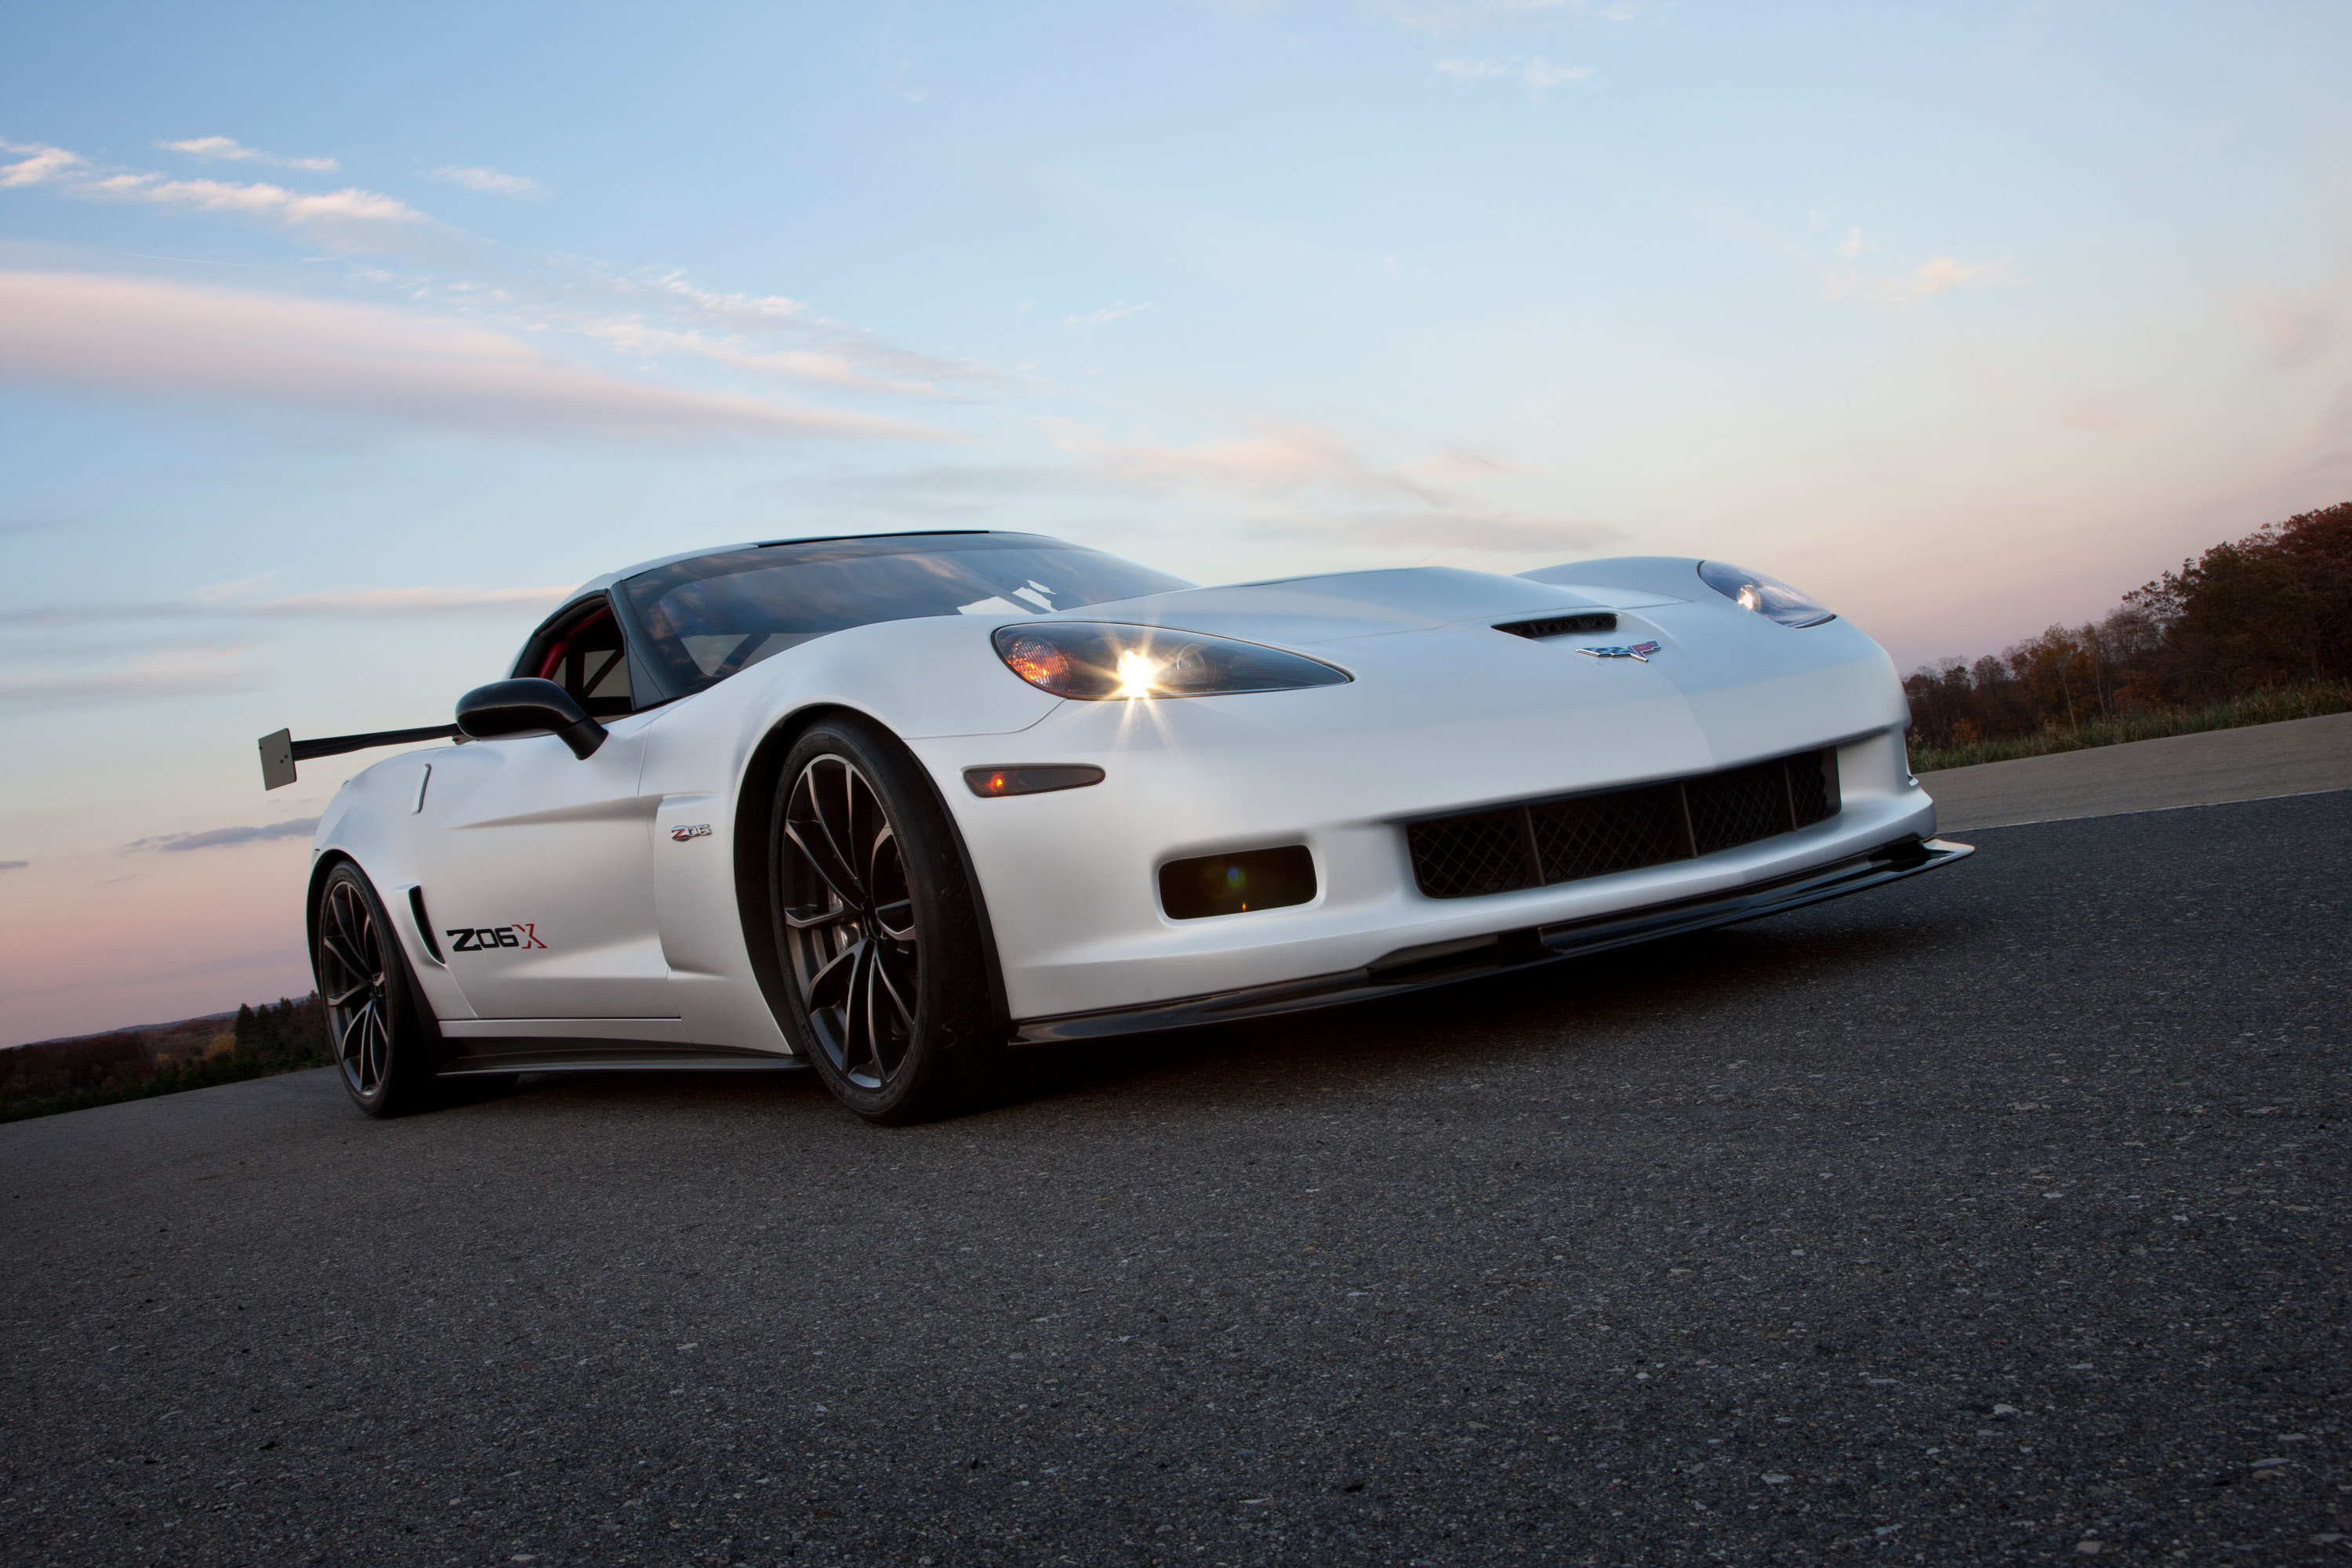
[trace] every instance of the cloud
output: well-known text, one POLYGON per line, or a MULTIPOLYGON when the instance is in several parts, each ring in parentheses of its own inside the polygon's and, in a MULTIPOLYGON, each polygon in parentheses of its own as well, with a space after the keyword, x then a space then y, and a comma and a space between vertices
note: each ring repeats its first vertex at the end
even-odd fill
POLYGON ((1823 274, 1822 295, 1827 300, 1843 299, 1853 293, 1860 285, 1858 259, 1865 247, 1863 231, 1857 226, 1851 228, 1833 252, 1837 263, 1823 274))
POLYGON ((0 612, 0 626, 54 627, 121 622, 149 623, 168 619, 247 619, 320 616, 386 618, 536 612, 553 605, 571 591, 568 585, 489 589, 424 586, 323 592, 269 598, 249 596, 257 578, 204 588, 178 600, 120 602, 91 605, 59 605, 0 612))
POLYGON ((486 166, 445 165, 429 172, 427 177, 478 192, 522 198, 536 198, 543 194, 542 187, 529 178, 507 174, 486 166))
POLYGON ((897 420, 631 381, 558 360, 508 334, 471 324, 330 300, 107 275, 0 271, 0 378, 131 392, 272 403, 494 435, 586 434, 654 441, 750 436, 824 436, 945 439, 945 433, 897 420))
POLYGON ((21 161, 0 167, 0 186, 29 186, 67 179, 88 164, 78 153, 46 144, 0 142, 0 152, 26 154, 21 161))
POLYGON ((76 198, 131 202, 208 212, 226 212, 299 227, 343 248, 358 249, 405 244, 407 229, 431 222, 425 215, 393 197, 354 186, 330 193, 299 193, 273 184, 169 179, 153 173, 100 174, 79 154, 47 145, 7 142, 0 148, 28 155, 0 169, 0 186, 48 186, 76 198))
MULTIPOLYGON (((1965 262, 1948 256, 1933 257, 1897 276, 1881 278, 1871 290, 1872 297, 1887 305, 1911 306, 1932 297, 1965 287, 2012 283, 2019 279, 2010 258, 1986 262, 1965 262)), ((1860 259, 1880 247, 1858 226, 1851 226, 1832 251, 1832 264, 1822 273, 1822 296, 1830 301, 1849 298, 1864 289, 1864 280, 1860 259)), ((1816 231, 1826 226, 1821 214, 1809 215, 1808 227, 1816 231)))
POLYGON ((324 231, 333 239, 356 248, 386 242, 402 226, 428 223, 425 215, 393 197, 354 187, 324 194, 298 193, 269 183, 241 184, 211 180, 166 180, 153 174, 123 174, 81 182, 71 187, 77 195, 248 216, 324 231))
POLYGON ((1948 257, 1934 257, 1911 269, 1908 273, 1881 284, 1877 296, 1887 302, 1904 306, 1965 287, 2016 281, 2009 259, 1971 264, 1948 257))
POLYGON ((931 382, 892 378, 866 373, 850 354, 818 349, 762 350, 746 343, 741 337, 715 338, 702 332, 652 326, 637 319, 583 321, 578 331, 603 340, 619 351, 651 357, 672 353, 685 353, 739 370, 855 389, 924 396, 941 395, 931 382))
POLYGON ((0 861, 0 872, 26 868, 31 864, 24 859, 0 861))
POLYGON ((63 701, 130 700, 160 697, 184 697, 250 690, 259 685, 260 672, 252 663, 252 645, 237 644, 169 649, 108 669, 80 666, 58 669, 0 670, 0 702, 47 704, 63 701))
MULTIPOLYGON (((698 287, 677 269, 620 274, 570 258, 543 256, 505 271, 457 279, 367 267, 355 270, 357 279, 401 293, 406 300, 530 333, 572 333, 640 357, 687 355, 754 375, 898 395, 940 396, 942 382, 1003 383, 1004 376, 982 362, 931 356, 888 342, 869 331, 830 319, 782 294, 728 293, 698 287)), ((356 187, 325 193, 299 193, 273 184, 169 179, 152 173, 100 171, 78 153, 45 144, 0 142, 0 152, 22 155, 0 167, 0 186, 46 186, 76 199, 108 200, 268 221, 346 251, 399 252, 432 237, 463 239, 462 232, 393 197, 356 187)), ((520 194, 530 182, 488 168, 453 166, 435 173, 477 188, 520 194)), ((215 156, 266 156, 222 137, 169 145, 215 156)), ((495 248, 475 245, 467 253, 469 264, 496 263, 495 248)))
POLYGON ((493 279, 473 278, 448 284, 382 273, 371 279, 456 310, 536 331, 562 331, 593 339, 616 351, 647 359, 680 354, 764 378, 783 378, 856 390, 929 397, 947 396, 941 383, 1000 384, 1007 378, 982 362, 930 355, 887 342, 869 331, 822 316, 799 300, 779 294, 729 293, 700 288, 677 270, 620 275, 563 258, 552 258, 540 270, 493 279))
POLYGON ((226 136, 211 136, 183 141, 157 143, 164 149, 200 158, 240 162, 251 162, 277 167, 312 172, 333 172, 341 166, 333 157, 284 157, 245 146, 226 136))
POLYGON ((1522 69, 1523 78, 1533 87, 1543 88, 1584 80, 1593 74, 1589 67, 1565 67, 1553 65, 1539 56, 1528 60, 1522 69))
POLYGON ((1506 61, 1489 58, 1446 58, 1435 61, 1435 69, 1460 81, 1516 78, 1538 89, 1586 80, 1593 75, 1592 68, 1559 66, 1538 56, 1520 60, 1506 61))
POLYGON ((1098 326, 1150 310, 1156 306, 1150 301, 1133 304, 1118 301, 1090 312, 1066 317, 1066 325, 1098 326))
POLYGON ((1463 487, 1517 472, 1517 465, 1451 448, 1414 465, 1383 465, 1371 461, 1339 433, 1305 424, 1268 422, 1245 437, 1177 446, 1144 437, 1115 441, 1088 427, 1060 422, 1048 428, 1056 444, 1083 458, 1083 472, 1099 483, 1141 491, 1208 490, 1257 504, 1250 527, 1322 541, 1368 542, 1421 549, 1507 553, 1583 548, 1617 533, 1603 524, 1537 517, 1480 500, 1463 487))
POLYGON ((227 606, 234 613, 262 616, 352 615, 377 616, 463 614, 551 606, 570 592, 570 585, 484 590, 466 588, 416 587, 303 595, 227 606))
POLYGON ((135 840, 124 847, 126 851, 152 848, 165 852, 179 852, 295 837, 308 837, 315 832, 320 818, 292 819, 261 826, 234 826, 192 833, 172 834, 135 840))

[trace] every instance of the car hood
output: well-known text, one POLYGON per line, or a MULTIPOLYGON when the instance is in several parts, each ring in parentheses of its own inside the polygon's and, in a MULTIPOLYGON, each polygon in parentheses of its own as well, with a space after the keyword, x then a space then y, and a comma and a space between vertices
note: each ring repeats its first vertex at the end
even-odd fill
POLYGON ((1598 609, 1637 609, 1686 602, 1662 594, 1601 585, 1549 584, 1457 568, 1421 567, 1316 575, 1177 591, 1072 609, 1046 618, 1111 621, 1155 626, 1286 645, 1305 645, 1449 626, 1598 609))

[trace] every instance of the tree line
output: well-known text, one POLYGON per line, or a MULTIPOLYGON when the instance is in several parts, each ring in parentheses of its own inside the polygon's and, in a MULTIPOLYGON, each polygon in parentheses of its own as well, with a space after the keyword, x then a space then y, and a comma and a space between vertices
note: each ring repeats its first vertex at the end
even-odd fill
POLYGON ((0 1052, 0 1122, 220 1084, 325 1064, 331 1060, 323 1006, 315 992, 300 999, 282 998, 276 1004, 241 1005, 233 1020, 213 1017, 110 1032, 94 1037, 32 1044, 0 1052))
POLYGON ((2352 680, 2352 501, 2301 514, 2221 545, 2130 593, 2103 619, 2076 626, 2053 626, 2039 637, 1971 661, 1955 658, 1921 667, 1904 680, 1912 712, 1914 752, 1957 752, 1999 737, 2074 731, 2153 710, 2199 708, 2237 701, 2278 689, 2352 680))

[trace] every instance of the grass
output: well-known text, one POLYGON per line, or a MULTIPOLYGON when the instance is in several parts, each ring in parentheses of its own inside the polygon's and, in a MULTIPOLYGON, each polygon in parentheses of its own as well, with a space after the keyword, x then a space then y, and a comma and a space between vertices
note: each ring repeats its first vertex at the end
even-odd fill
POLYGON ((0 1124, 159 1096, 327 1065, 329 1058, 323 1054, 304 1057, 261 1056, 241 1051, 163 1066, 142 1081, 64 1090, 52 1095, 0 1103, 0 1124))
POLYGON ((2352 710, 2352 681, 2337 680, 2271 688, 2202 707, 2147 710, 2089 723, 2072 730, 2050 729, 2029 734, 1994 738, 1947 748, 1925 746, 1914 740, 1910 752, 1910 768, 1916 773, 2119 743, 2321 716, 2352 710))

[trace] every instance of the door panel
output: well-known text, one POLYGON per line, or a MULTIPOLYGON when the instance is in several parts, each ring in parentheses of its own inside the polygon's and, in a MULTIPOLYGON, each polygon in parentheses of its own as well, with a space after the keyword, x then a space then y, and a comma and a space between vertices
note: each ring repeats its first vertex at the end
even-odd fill
POLYGON ((584 760, 551 734, 476 742, 436 754, 423 809, 422 882, 449 972, 482 1019, 677 1017, 654 915, 651 882, 653 815, 658 802, 637 794, 648 714, 614 720, 605 743, 584 760))

